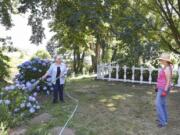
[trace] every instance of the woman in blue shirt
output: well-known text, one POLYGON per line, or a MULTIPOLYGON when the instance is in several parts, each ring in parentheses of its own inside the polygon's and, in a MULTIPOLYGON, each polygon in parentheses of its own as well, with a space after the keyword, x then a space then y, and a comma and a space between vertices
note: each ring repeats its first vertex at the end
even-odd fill
POLYGON ((51 81, 53 85, 54 90, 53 93, 53 103, 56 103, 58 100, 58 96, 60 100, 60 101, 64 102, 64 98, 63 91, 64 87, 65 79, 67 72, 67 68, 65 64, 63 62, 62 64, 61 58, 60 56, 56 56, 55 59, 55 63, 52 64, 46 73, 42 78, 43 79, 44 79, 48 76, 52 77, 51 78, 51 81))

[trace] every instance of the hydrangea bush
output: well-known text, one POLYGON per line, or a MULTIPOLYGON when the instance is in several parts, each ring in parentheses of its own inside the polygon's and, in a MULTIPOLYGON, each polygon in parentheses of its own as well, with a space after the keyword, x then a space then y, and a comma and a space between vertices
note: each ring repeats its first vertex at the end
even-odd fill
POLYGON ((0 95, 0 113, 1 113, 0 117, 0 121, 5 123, 10 126, 14 125, 14 124, 18 117, 18 119, 21 119, 25 117, 25 116, 33 114, 39 110, 40 108, 38 101, 36 99, 37 93, 35 93, 31 94, 24 90, 25 89, 24 86, 19 87, 21 86, 9 85, 11 86, 7 86, 1 90, 0 95))
POLYGON ((7 123, 7 125, 11 125, 12 122, 13 124, 14 119, 16 119, 20 117, 22 120, 25 116, 36 113, 40 108, 40 106, 37 100, 38 93, 44 93, 48 95, 50 94, 53 89, 51 82, 50 77, 43 81, 38 81, 40 77, 42 77, 48 69, 51 63, 51 61, 47 60, 43 60, 38 58, 34 58, 30 60, 25 62, 18 66, 19 72, 15 77, 14 82, 14 84, 12 85, 7 86, 0 90, 0 115, 0 121, 3 122, 7 123))
MULTIPOLYGON (((26 89, 31 91, 32 89, 31 88, 32 84, 34 84, 39 78, 43 76, 50 66, 51 62, 52 61, 46 60, 45 60, 38 58, 34 58, 30 60, 25 62, 18 66, 19 71, 20 72, 16 75, 15 80, 16 85, 23 85, 30 88, 26 89)), ((44 81, 42 81, 32 90, 34 91, 39 92, 43 92, 49 95, 53 89, 52 87, 52 83, 50 82, 50 78, 46 78, 48 79, 44 81)))
POLYGON ((0 104, 6 104, 4 105, 8 106, 9 110, 15 114, 17 113, 21 113, 25 111, 30 111, 28 112, 33 113, 40 109, 40 107, 37 100, 36 101, 37 94, 36 92, 32 94, 30 94, 25 91, 21 88, 24 88, 24 86, 20 87, 18 85, 18 87, 14 85, 9 85, 11 86, 6 86, 2 92, 1 90, 0 97, 0 104))

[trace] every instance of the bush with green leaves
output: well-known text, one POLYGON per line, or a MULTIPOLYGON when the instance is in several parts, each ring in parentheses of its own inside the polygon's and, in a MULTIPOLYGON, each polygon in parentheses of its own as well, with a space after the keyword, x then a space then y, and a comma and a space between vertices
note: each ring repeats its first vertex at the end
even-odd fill
POLYGON ((0 126, 0 135, 8 135, 8 133, 7 126, 3 123, 1 121, 0 126))
POLYGON ((24 90, 24 89, 28 89, 23 85, 19 86, 14 85, 10 85, 3 88, 0 92, 0 121, 8 125, 9 126, 13 126, 20 120, 18 119, 22 119, 25 117, 35 113, 36 112, 40 109, 39 103, 38 102, 36 98, 37 94, 38 93, 34 93, 32 94, 24 90))
POLYGON ((1 90, 0 91, 0 121, 4 123, 9 127, 13 126, 24 118, 37 112, 40 108, 39 104, 37 100, 38 93, 45 93, 49 95, 53 89, 50 80, 50 78, 47 78, 47 80, 41 81, 35 85, 34 85, 38 80, 41 77, 45 74, 49 67, 51 63, 51 61, 43 59, 37 58, 33 58, 33 59, 26 61, 20 65, 18 66, 19 72, 16 76, 14 80, 14 84, 5 87, 1 90))
MULTIPOLYGON (((16 85, 20 85, 31 86, 43 76, 46 72, 50 66, 51 62, 51 61, 44 59, 37 58, 33 58, 30 60, 25 62, 18 66, 19 71, 20 72, 16 75, 15 80, 16 85)), ((42 81, 37 85, 35 87, 33 90, 33 91, 47 93, 45 94, 49 95, 53 89, 52 84, 49 76, 46 80, 42 81)))
POLYGON ((9 77, 9 69, 10 67, 8 63, 10 60, 10 58, 2 53, 2 51, 0 51, 0 81, 2 81, 6 78, 4 77, 9 77))
POLYGON ((34 57, 38 57, 42 59, 50 59, 51 57, 51 56, 48 51, 44 50, 39 50, 36 52, 34 57))

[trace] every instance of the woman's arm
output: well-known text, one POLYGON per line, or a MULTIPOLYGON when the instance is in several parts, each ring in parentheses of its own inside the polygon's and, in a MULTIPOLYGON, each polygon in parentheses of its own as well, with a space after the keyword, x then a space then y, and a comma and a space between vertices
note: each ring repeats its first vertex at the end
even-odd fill
POLYGON ((67 73, 67 69, 68 71, 66 64, 64 64, 63 67, 63 73, 61 73, 61 77, 66 77, 67 73))
POLYGON ((42 79, 48 78, 46 77, 50 74, 47 72, 42 76, 42 79))
POLYGON ((47 78, 47 76, 51 75, 52 71, 53 65, 51 65, 47 72, 42 76, 42 80, 43 79, 47 78))
POLYGON ((171 69, 170 68, 166 68, 165 72, 166 80, 165 91, 168 91, 168 89, 171 84, 171 69))

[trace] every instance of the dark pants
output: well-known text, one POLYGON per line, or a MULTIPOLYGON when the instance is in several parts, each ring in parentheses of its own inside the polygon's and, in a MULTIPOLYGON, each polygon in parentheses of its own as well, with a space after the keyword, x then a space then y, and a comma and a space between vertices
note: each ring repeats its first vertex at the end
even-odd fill
POLYGON ((53 103, 57 102, 58 101, 58 97, 60 101, 64 101, 64 97, 63 93, 64 85, 62 84, 56 84, 52 86, 54 87, 53 95, 53 103))

